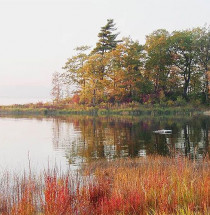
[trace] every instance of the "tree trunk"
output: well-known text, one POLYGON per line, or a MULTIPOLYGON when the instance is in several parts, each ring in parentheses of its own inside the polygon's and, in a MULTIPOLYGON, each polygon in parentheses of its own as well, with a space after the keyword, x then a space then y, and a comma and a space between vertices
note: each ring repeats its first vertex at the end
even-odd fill
POLYGON ((208 72, 208 66, 206 66, 205 70, 205 74, 206 84, 205 82, 206 86, 205 89, 206 87, 205 92, 205 98, 207 104, 209 101, 209 83, 210 73, 209 75, 210 72, 208 72))
POLYGON ((93 107, 95 107, 95 104, 96 100, 95 102, 96 98, 96 90, 94 88, 93 93, 93 101, 92 99, 93 103, 93 107))
POLYGON ((183 92, 183 96, 187 102, 189 100, 188 97, 187 93, 188 95, 188 89, 190 81, 191 73, 191 71, 189 67, 191 66, 189 64, 188 69, 185 70, 184 80, 185 80, 183 92))
POLYGON ((187 100, 188 100, 187 94, 188 88, 189 83, 185 82, 184 84, 183 95, 184 99, 187 100))
POLYGON ((83 88, 84 86, 84 104, 86 104, 86 80, 84 78, 83 88))

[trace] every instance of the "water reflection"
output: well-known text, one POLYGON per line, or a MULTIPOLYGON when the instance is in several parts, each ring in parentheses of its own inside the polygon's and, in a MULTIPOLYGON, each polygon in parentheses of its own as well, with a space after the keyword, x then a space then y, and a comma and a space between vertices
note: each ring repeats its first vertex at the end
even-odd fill
POLYGON ((158 154, 165 156, 186 156, 192 159, 201 159, 210 152, 209 142, 210 136, 210 118, 202 116, 187 118, 136 118, 114 117, 99 117, 77 116, 51 118, 33 117, 32 118, 26 117, 18 117, 0 117, 0 169, 12 169, 16 170, 27 169, 29 160, 28 154, 30 154, 31 165, 36 169, 48 168, 48 165, 56 163, 64 169, 69 167, 76 168, 82 163, 102 158, 107 159, 112 159, 120 157, 137 157, 158 154), (172 130, 172 135, 159 135, 152 132, 160 129, 168 129, 172 130))
POLYGON ((209 118, 204 116, 189 118, 137 118, 103 117, 92 117, 70 116, 72 117, 54 118, 53 121, 53 138, 52 142, 55 150, 61 150, 65 152, 65 157, 68 159, 69 163, 78 164, 82 162, 89 162, 100 158, 113 159, 119 157, 136 157, 154 154, 174 156, 187 156, 192 159, 202 159, 209 151, 209 140, 210 136, 209 123, 210 123, 209 118), (154 130, 163 129, 172 129, 172 135, 162 135, 153 133, 154 130))

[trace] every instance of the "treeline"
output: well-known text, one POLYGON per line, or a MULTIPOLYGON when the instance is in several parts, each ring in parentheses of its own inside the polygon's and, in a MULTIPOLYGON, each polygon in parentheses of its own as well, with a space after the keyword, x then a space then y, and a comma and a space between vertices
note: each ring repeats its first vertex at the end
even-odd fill
POLYGON ((103 103, 123 103, 136 102, 144 104, 165 103, 170 105, 177 101, 182 102, 188 102, 192 101, 198 104, 208 104, 210 99, 210 90, 209 86, 210 76, 210 67, 209 63, 210 53, 210 27, 196 28, 178 31, 174 31, 171 33, 164 29, 159 29, 147 36, 145 44, 141 44, 137 41, 133 41, 130 37, 128 38, 118 39, 119 34, 112 19, 108 19, 106 25, 102 27, 98 35, 98 41, 95 48, 91 50, 89 46, 84 46, 76 48, 76 54, 67 60, 62 73, 54 72, 52 80, 52 94, 54 101, 58 103, 61 101, 72 102, 94 106, 103 103), (70 94, 68 89, 73 87, 75 89, 74 94, 70 94))

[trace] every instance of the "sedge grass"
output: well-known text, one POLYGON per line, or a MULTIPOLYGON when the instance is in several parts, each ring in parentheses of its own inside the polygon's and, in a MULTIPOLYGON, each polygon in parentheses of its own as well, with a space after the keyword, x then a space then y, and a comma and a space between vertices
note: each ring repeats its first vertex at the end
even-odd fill
POLYGON ((202 161, 196 162, 191 161, 185 158, 170 158, 155 156, 151 157, 134 159, 123 159, 112 161, 100 161, 85 165, 80 171, 80 175, 75 176, 75 172, 68 172, 64 174, 59 174, 56 170, 50 171, 45 171, 40 175, 30 173, 27 175, 12 175, 6 172, 2 176, 0 183, 1 187, 0 192, 0 214, 5 215, 10 214, 31 215, 29 214, 51 215, 78 214, 82 215, 91 214, 101 215, 146 214, 187 214, 210 214, 209 190, 210 186, 210 163, 208 158, 202 161))

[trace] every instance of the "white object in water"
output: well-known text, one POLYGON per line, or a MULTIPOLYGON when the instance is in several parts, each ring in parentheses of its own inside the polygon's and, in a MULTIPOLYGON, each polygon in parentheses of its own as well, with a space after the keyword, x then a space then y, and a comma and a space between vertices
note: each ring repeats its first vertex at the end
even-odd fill
POLYGON ((153 131, 154 133, 163 134, 171 134, 172 132, 172 130, 167 130, 163 129, 161 130, 153 131))

